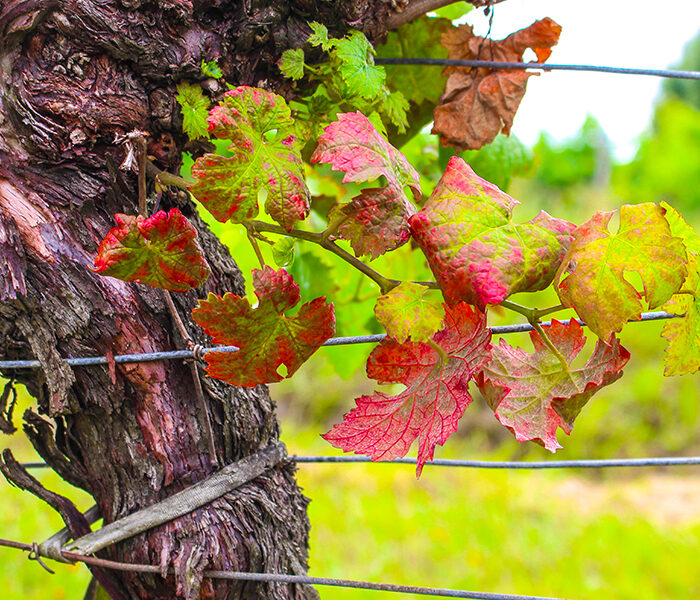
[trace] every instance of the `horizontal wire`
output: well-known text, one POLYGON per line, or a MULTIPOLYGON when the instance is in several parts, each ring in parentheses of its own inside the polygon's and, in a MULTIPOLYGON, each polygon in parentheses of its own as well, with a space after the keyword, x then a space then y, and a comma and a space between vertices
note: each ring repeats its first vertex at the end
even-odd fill
MULTIPOLYGON (((537 596, 477 592, 381 583, 341 579, 294 575, 209 570, 202 573, 205 578, 224 580, 241 580, 329 586, 439 597, 464 598, 479 600, 560 600, 556 598, 537 596)), ((70 552, 62 551, 63 556, 68 560, 83 562, 91 566, 122 571, 161 574, 161 567, 154 565, 126 563, 77 554, 70 552)), ((0 546, 8 547, 36 553, 37 549, 34 545, 0 538, 0 546)), ((36 560, 36 556, 29 555, 36 560)))
MULTIPOLYGON (((116 364, 177 359, 192 359, 195 354, 193 350, 169 351, 116 355, 112 358, 116 364)), ((322 346, 333 346, 381 342, 387 334, 370 335, 330 338, 322 346)), ((109 359, 105 356, 96 356, 94 357, 78 357, 62 359, 70 366, 84 366, 105 365, 109 364, 109 359)), ((494 335, 527 332, 534 330, 532 325, 526 323, 506 326, 493 326, 489 328, 494 335)), ((0 362, 0 369, 12 369, 41 368, 41 363, 37 360, 5 360, 0 362)), ((680 318, 684 316, 658 311, 641 314, 640 318, 629 322, 638 322, 680 318)), ((202 349, 202 354, 213 352, 235 352, 239 349, 234 346, 216 346, 202 349)), ((551 321, 541 322, 542 327, 547 327, 551 325, 551 321)), ((572 319, 565 319, 560 322, 568 326, 572 319)), ((579 319, 574 319, 580 324, 585 326, 584 322, 579 319)))
POLYGON ((563 71, 574 71, 597 72, 616 74, 640 75, 682 79, 700 80, 700 72, 680 70, 632 68, 613 67, 607 66, 558 64, 527 62, 507 62, 483 60, 436 59, 429 58, 376 58, 375 63, 379 65, 421 65, 473 67, 482 68, 494 68, 512 70, 535 69, 550 71, 558 70, 563 71))
MULTIPOLYGON (((437 459, 427 462, 425 466, 455 467, 489 469, 517 469, 596 468, 625 467, 693 466, 700 466, 700 456, 693 457, 664 457, 568 460, 558 461, 500 461, 437 459)), ((389 461, 373 461, 370 457, 360 456, 293 456, 288 457, 299 464, 348 463, 398 464, 406 464, 413 465, 417 464, 417 458, 400 458, 389 461)), ((50 468, 45 462, 26 462, 21 465, 28 469, 50 468)))

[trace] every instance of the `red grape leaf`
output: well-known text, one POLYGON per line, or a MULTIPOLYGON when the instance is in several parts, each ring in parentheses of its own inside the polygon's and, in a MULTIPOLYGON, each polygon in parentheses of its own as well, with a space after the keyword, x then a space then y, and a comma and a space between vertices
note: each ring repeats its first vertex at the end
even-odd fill
MULTIPOLYGON (((533 72, 449 66, 443 72, 448 76, 445 92, 441 98, 442 104, 435 108, 433 133, 439 134, 443 145, 450 145, 463 149, 478 149, 493 141, 500 131, 509 134, 515 114, 524 95, 528 78, 538 74, 533 72)), ((523 52, 529 48, 534 51, 539 62, 543 62, 551 55, 551 47, 556 45, 562 28, 549 18, 544 18, 498 42, 474 35, 471 25, 463 25, 450 29, 442 35, 442 43, 449 50, 449 59, 472 60, 492 60, 504 62, 523 62, 523 52)))
MULTIPOLYGON (((531 354, 508 345, 502 338, 499 345, 493 347, 492 359, 478 375, 476 380, 483 395, 501 423, 512 430, 519 442, 533 440, 552 452, 561 447, 555 437, 558 426, 570 435, 575 419, 582 408, 597 391, 622 377, 622 369, 629 359, 629 352, 613 337, 608 345, 599 341, 589 361, 580 368, 569 367, 571 373, 566 373, 557 357, 547 348, 537 332, 532 331, 530 335, 535 351, 531 354)), ((586 341, 580 325, 573 319, 568 326, 553 319, 552 325, 545 330, 548 337, 570 364, 579 355, 586 341)))
POLYGON ((331 228, 340 219, 343 219, 335 234, 350 241, 357 256, 368 255, 374 258, 407 242, 410 237, 408 217, 415 212, 415 207, 404 191, 405 186, 410 187, 416 200, 421 197, 419 175, 404 156, 383 138, 368 118, 359 112, 339 114, 337 121, 327 126, 312 157, 313 162, 331 163, 333 169, 346 172, 342 182, 367 182, 384 175, 387 181, 387 186, 367 189, 350 202, 334 207, 329 215, 331 228))
POLYGON ((99 247, 94 269, 97 273, 127 281, 133 281, 168 290, 183 292, 200 285, 209 277, 210 270, 196 240, 197 232, 176 207, 167 212, 161 210, 149 218, 119 214, 114 216, 117 226, 109 231, 99 247))
POLYGON ((487 304, 498 304, 512 293, 542 290, 550 284, 567 250, 575 226, 567 221, 554 218, 543 212, 529 222, 518 224, 512 222, 512 210, 519 203, 492 184, 478 176, 461 158, 455 156, 450 159, 446 170, 424 208, 409 219, 413 235, 425 255, 449 305, 462 301, 470 302, 483 310, 487 304))
POLYGON ((258 213, 258 195, 263 189, 266 193, 265 210, 276 221, 290 231, 296 221, 305 219, 309 212, 309 192, 305 183, 299 140, 289 133, 293 127, 289 108, 281 96, 256 88, 240 86, 227 92, 220 104, 211 111, 208 119, 210 132, 218 138, 232 141, 228 148, 232 154, 231 158, 209 153, 196 160, 191 170, 196 181, 190 188, 191 192, 219 221, 239 223, 254 218, 258 213))
POLYGON ((367 366, 367 375, 381 383, 403 383, 407 389, 395 396, 380 392, 358 398, 356 408, 346 415, 343 421, 322 437, 342 450, 368 455, 374 460, 391 460, 405 455, 414 441, 419 440, 417 472, 418 477, 426 461, 433 459, 435 445, 442 445, 457 428, 457 424, 467 406, 472 400, 468 390, 468 382, 490 356, 490 332, 487 328, 485 315, 465 304, 460 304, 453 308, 446 308, 444 327, 431 338, 446 353, 444 360, 430 344, 408 342, 401 344, 387 337, 370 355, 367 366))
POLYGON ((431 338, 436 331, 441 327, 444 317, 444 304, 425 286, 411 282, 403 282, 385 295, 378 298, 375 307, 375 314, 379 322, 393 339, 401 343, 409 339, 414 342, 424 342, 431 338))
POLYGON ((422 196, 419 181, 419 175, 402 153, 392 146, 376 129, 369 119, 360 112, 338 114, 338 120, 324 128, 324 133, 319 137, 318 145, 311 158, 312 162, 330 163, 333 169, 346 172, 342 182, 367 182, 384 175, 389 185, 403 193, 404 186, 410 187, 416 199, 422 196))
POLYGON ((324 296, 302 305, 295 316, 287 316, 285 312, 297 305, 300 299, 299 287, 284 269, 276 271, 267 266, 262 270, 253 270, 253 282, 255 293, 259 301, 257 307, 252 308, 248 299, 227 293, 222 297, 212 294, 205 300, 199 300, 199 306, 192 311, 193 318, 216 343, 238 346, 239 351, 234 353, 209 352, 205 355, 208 375, 239 386, 252 387, 260 384, 276 382, 285 378, 277 371, 282 364, 287 368, 286 377, 290 377, 323 343, 334 334, 335 324, 333 304, 326 304, 324 296))
POLYGON ((411 237, 408 219, 415 211, 415 207, 404 194, 391 185, 385 187, 364 189, 359 196, 355 197, 351 202, 334 206, 328 214, 329 224, 340 223, 335 233, 340 238, 349 240, 357 257, 367 255, 373 259, 406 243, 411 237))
POLYGON ((687 256, 683 240, 673 237, 663 208, 652 203, 637 205, 625 205, 621 207, 619 232, 613 235, 608 231, 608 224, 614 212, 598 212, 588 221, 576 229, 570 248, 556 275, 555 286, 562 304, 573 309, 601 339, 607 340, 613 332, 619 332, 629 319, 639 318, 643 308, 640 294, 625 277, 625 272, 637 272, 642 279, 646 299, 650 308, 659 307, 678 291, 685 279, 687 256))

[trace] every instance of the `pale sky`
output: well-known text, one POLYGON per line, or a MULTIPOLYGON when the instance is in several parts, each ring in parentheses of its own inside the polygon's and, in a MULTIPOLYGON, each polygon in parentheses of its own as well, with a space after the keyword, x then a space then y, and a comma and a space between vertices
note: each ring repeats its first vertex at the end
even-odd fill
MULTIPOLYGON (((501 39, 510 33, 548 15, 563 27, 560 40, 548 62, 568 64, 584 64, 644 68, 667 68, 680 60, 684 46, 700 29, 700 0, 673 0, 666 2, 643 0, 508 0, 493 7, 494 17, 491 38, 501 39)), ((557 71, 530 78, 527 91, 514 122, 513 133, 528 145, 534 143, 541 131, 546 131, 559 140, 575 134, 589 112, 599 121, 612 143, 615 156, 623 161, 631 158, 635 151, 637 138, 649 124, 654 101, 660 90, 661 78, 646 76, 564 72, 557 71)), ((484 35, 489 27, 482 10, 473 10, 466 18, 478 35, 484 35)))

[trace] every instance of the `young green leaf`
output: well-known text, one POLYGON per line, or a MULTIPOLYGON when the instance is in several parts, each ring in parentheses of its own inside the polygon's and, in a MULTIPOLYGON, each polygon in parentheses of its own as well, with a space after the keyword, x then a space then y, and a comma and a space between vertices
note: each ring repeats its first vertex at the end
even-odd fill
POLYGON ((317 22, 313 21, 308 23, 313 33, 308 37, 308 43, 315 47, 320 46, 324 52, 328 52, 337 45, 338 40, 333 38, 328 38, 328 30, 326 26, 317 22))
POLYGON ((431 338, 440 327, 444 317, 444 306, 438 297, 425 286, 411 282, 403 282, 388 293, 378 298, 375 307, 375 314, 379 322, 391 337, 401 344, 408 340, 414 342, 424 342, 431 338))
POLYGON ((200 69, 202 75, 216 79, 219 79, 223 77, 222 71, 216 60, 206 62, 204 59, 202 59, 200 69))
POLYGON ((177 85, 177 90, 176 99, 180 105, 183 122, 183 129, 191 141, 200 137, 207 137, 208 133, 208 126, 207 119, 209 112, 210 101, 203 93, 201 86, 194 84, 194 85, 183 81, 177 85))
POLYGON ((199 306, 192 311, 193 318, 216 343, 235 345, 240 349, 235 353, 209 352, 205 355, 208 375, 239 386, 252 387, 264 383, 278 382, 284 378, 278 371, 282 364, 287 368, 286 377, 290 377, 334 332, 335 323, 332 304, 327 304, 322 296, 302 305, 295 317, 284 314, 300 302, 299 287, 284 269, 275 271, 268 266, 261 270, 253 270, 253 282, 255 293, 259 301, 256 308, 252 308, 247 299, 228 293, 221 297, 210 293, 207 300, 199 300, 199 306))
POLYGON ((468 391, 468 382, 490 357, 490 332, 487 328, 485 315, 463 303, 446 309, 443 329, 433 336, 432 341, 441 348, 442 355, 430 344, 408 342, 401 344, 387 337, 370 355, 367 367, 368 376, 382 383, 403 383, 406 387, 405 391, 393 396, 380 392, 358 398, 356 408, 346 415, 343 421, 322 437, 342 450, 368 455, 374 460, 391 460, 405 455, 414 441, 419 440, 417 472, 419 476, 426 461, 432 460, 435 446, 443 444, 456 429, 459 419, 472 399, 468 391))
POLYGON ((277 64, 280 70, 285 77, 295 80, 303 79, 304 73, 304 51, 300 48, 290 49, 284 51, 277 64))
POLYGON ((347 84, 351 91, 365 98, 372 98, 378 94, 385 82, 385 71, 374 64, 375 50, 362 32, 352 30, 349 35, 342 39, 338 40, 335 51, 335 56, 340 60, 340 75, 347 84))
POLYGON ((487 304, 498 304, 511 294, 518 292, 543 290, 550 284, 567 250, 575 226, 567 221, 554 218, 543 212, 529 222, 518 224, 512 222, 512 210, 519 203, 490 183, 477 176, 461 158, 455 156, 450 159, 446 170, 424 208, 409 219, 412 233, 425 255, 449 305, 464 301, 471 303, 483 310, 487 304))
POLYGON ((200 285, 209 277, 210 270, 196 240, 197 232, 176 207, 167 212, 160 211, 148 218, 119 214, 114 215, 117 226, 109 231, 99 247, 94 269, 97 273, 127 281, 135 281, 151 286, 173 291, 183 292, 200 285))
POLYGON ((272 245, 272 253, 275 264, 280 267, 287 267, 293 264, 295 257, 295 242, 294 238, 286 237, 282 237, 272 245))
POLYGON ((651 203, 637 205, 625 205, 621 208, 619 232, 613 235, 608 231, 608 224, 614 212, 598 212, 587 222, 576 229, 571 246, 556 275, 555 285, 562 304, 575 309, 577 313, 601 339, 607 340, 613 332, 619 332, 629 319, 639 318, 643 308, 640 294, 624 276, 625 272, 637 272, 642 279, 645 297, 651 309, 661 306, 679 290, 685 278, 687 257, 683 240, 673 237, 663 208, 651 203))
MULTIPOLYGON (((570 434, 575 420, 583 407, 597 391, 622 377, 622 369, 629 359, 629 354, 617 339, 611 339, 609 345, 599 341, 589 361, 580 368, 569 367, 569 372, 565 371, 560 361, 547 347, 538 333, 533 330, 530 335, 535 351, 532 355, 501 340, 499 345, 493 347, 492 358, 478 375, 476 380, 483 395, 499 421, 513 432, 519 442, 533 440, 553 453, 560 447, 556 437, 557 427, 570 434)), ((579 355, 586 341, 580 325, 573 319, 567 326, 553 319, 551 327, 545 329, 546 334, 565 359, 570 363, 579 355)))
POLYGON ((256 88, 241 86, 226 93, 221 103, 211 111, 208 121, 210 132, 218 138, 232 141, 228 148, 233 155, 228 157, 208 153, 197 160, 191 170, 196 182, 189 188, 194 196, 221 222, 231 221, 238 223, 254 218, 258 213, 258 193, 263 190, 267 195, 264 208, 270 216, 288 230, 292 229, 296 221, 305 219, 309 211, 309 192, 305 183, 299 140, 289 133, 293 126, 289 108, 281 96, 256 88))

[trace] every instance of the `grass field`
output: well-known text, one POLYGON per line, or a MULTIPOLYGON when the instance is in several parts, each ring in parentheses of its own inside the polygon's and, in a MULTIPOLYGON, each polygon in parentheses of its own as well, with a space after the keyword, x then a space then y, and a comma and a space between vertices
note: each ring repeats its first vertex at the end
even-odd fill
MULTIPOLYGON (((695 469, 658 472, 620 470, 595 478, 574 472, 510 472, 427 467, 418 482, 411 466, 371 465, 300 465, 299 480, 311 502, 311 575, 325 576, 506 593, 543 595, 580 600, 683 600, 699 597, 698 558, 700 551, 700 477, 695 469)), ((81 599, 89 578, 84 567, 55 565, 56 575, 50 575, 18 551, 0 548, 0 580, 4 582, 2 599, 81 599)), ((0 487, 0 536, 26 541, 42 540, 62 526, 59 519, 50 509, 32 497, 4 483, 0 487)), ((327 445, 313 432, 288 429, 287 441, 291 453, 328 453, 327 445)), ((345 600, 398 597, 394 594, 321 588, 321 598, 345 600)), ((50 488, 68 493, 84 509, 90 502, 49 472, 40 477, 50 488)), ((440 454, 444 456, 464 456, 465 442, 457 442, 440 454)), ((21 459, 34 458, 24 443, 13 444, 21 459)))

